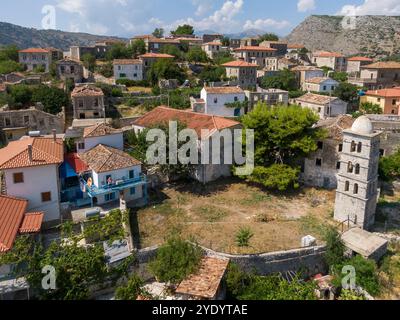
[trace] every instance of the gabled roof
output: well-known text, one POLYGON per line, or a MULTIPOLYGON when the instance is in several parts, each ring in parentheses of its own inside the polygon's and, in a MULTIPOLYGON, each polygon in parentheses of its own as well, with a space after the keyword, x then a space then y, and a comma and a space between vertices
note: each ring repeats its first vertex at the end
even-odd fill
POLYGON ((42 223, 44 217, 44 213, 42 212, 31 212, 25 214, 22 224, 19 230, 19 233, 24 234, 36 233, 40 231, 42 223))
POLYGON ((95 137, 110 135, 115 134, 122 133, 122 131, 120 130, 115 129, 108 125, 104 123, 100 123, 100 124, 85 128, 84 131, 83 136, 84 138, 95 137))
POLYGON ((100 144, 88 151, 80 155, 81 160, 85 162, 89 168, 97 173, 107 172, 120 169, 124 169, 129 167, 141 165, 141 162, 137 160, 128 154, 122 151, 105 145, 100 144))
POLYGON ((341 115, 337 117, 320 120, 317 124, 318 129, 319 128, 325 128, 328 132, 328 137, 335 140, 342 141, 343 139, 343 130, 346 130, 351 128, 355 120, 352 116, 348 115, 341 115))
POLYGON ((400 97, 400 87, 395 87, 397 88, 391 88, 376 90, 370 90, 365 93, 365 95, 369 96, 386 97, 388 98, 393 97, 400 97))
POLYGON ((382 62, 378 62, 371 64, 363 66, 360 68, 367 69, 400 69, 400 64, 399 62, 391 61, 386 61, 382 62))
POLYGON ((142 60, 136 59, 114 59, 113 62, 114 65, 130 65, 141 64, 143 63, 142 60))
POLYGON ((207 93, 214 94, 244 94, 244 90, 239 87, 204 87, 204 89, 207 93))
POLYGON ((313 77, 315 78, 311 78, 304 81, 307 83, 320 84, 326 81, 330 80, 336 82, 337 82, 337 81, 328 77, 313 77))
POLYGON ((39 48, 27 48, 29 49, 25 49, 18 51, 21 53, 49 53, 50 51, 45 49, 39 48))
POLYGON ((363 61, 368 62, 373 62, 373 59, 366 57, 358 56, 354 56, 356 57, 352 57, 348 58, 348 61, 356 61, 365 62, 363 61))
POLYGON ((11 142, 4 148, 0 149, 0 169, 6 169, 39 166, 55 164, 59 164, 63 162, 63 143, 62 139, 46 138, 39 137, 35 138, 30 138, 20 140, 11 142), (30 159, 29 152, 29 145, 32 145, 32 159, 30 159))
POLYGON ((340 100, 340 99, 336 97, 332 97, 323 95, 320 95, 312 93, 308 93, 294 100, 298 101, 315 104, 321 105, 325 105, 336 100, 340 100))
POLYGON ((89 169, 86 163, 82 161, 77 153, 69 153, 65 155, 65 160, 71 167, 74 171, 75 172, 79 174, 85 172, 89 170, 89 169))
POLYGON ((206 257, 202 259, 199 270, 195 274, 191 275, 180 283, 176 291, 177 294, 189 295, 201 298, 205 298, 210 299, 214 298, 217 293, 221 283, 223 276, 224 276, 229 263, 228 258, 227 260, 216 258, 210 257, 206 257))
POLYGON ((333 52, 323 51, 320 51, 313 53, 313 56, 316 57, 335 57, 339 58, 344 57, 341 53, 333 52))
POLYGON ((20 199, 12 197, 6 196, 0 196, 0 253, 8 251, 13 248, 12 247, 24 217, 28 203, 28 201, 24 199, 20 199))
POLYGON ((241 124, 239 122, 221 117, 188 111, 169 108, 165 106, 159 106, 146 114, 134 122, 134 125, 146 128, 150 128, 158 124, 168 124, 169 121, 179 121, 185 124, 187 128, 195 130, 200 138, 202 129, 207 129, 211 131, 219 131, 226 128, 234 127, 241 124))
POLYGON ((85 85, 83 86, 75 87, 71 94, 72 97, 76 97, 95 96, 104 96, 104 95, 103 91, 99 88, 94 86, 89 85, 85 85))
POLYGON ((304 71, 323 71, 323 70, 317 67, 313 66, 299 66, 292 68, 291 71, 301 71, 299 72, 304 71))
POLYGON ((147 54, 140 55, 139 58, 174 58, 174 56, 172 55, 161 53, 145 53, 147 54))
POLYGON ((240 47, 233 50, 236 51, 252 51, 269 52, 275 52, 278 50, 274 48, 263 47, 257 46, 242 46, 244 47, 240 47))
POLYGON ((234 61, 228 62, 222 65, 222 66, 226 67, 237 68, 242 68, 247 67, 256 68, 259 66, 256 64, 248 63, 248 62, 240 60, 238 60, 234 61))

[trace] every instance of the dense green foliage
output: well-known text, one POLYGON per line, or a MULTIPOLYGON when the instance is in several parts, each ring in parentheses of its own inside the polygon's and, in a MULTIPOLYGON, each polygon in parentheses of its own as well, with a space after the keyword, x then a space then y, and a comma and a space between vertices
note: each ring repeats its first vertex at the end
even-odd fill
POLYGON ((213 60, 216 65, 222 65, 229 62, 234 61, 235 59, 230 52, 226 51, 224 52, 220 52, 214 55, 214 56, 213 60))
POLYGON ((17 62, 10 60, 5 60, 1 61, 0 59, 0 74, 8 74, 12 72, 19 72, 24 71, 24 67, 20 64, 17 62))
POLYGON ((216 66, 206 65, 199 75, 199 79, 203 82, 216 82, 224 80, 226 80, 226 72, 225 68, 220 66, 216 66))
POLYGON ((162 38, 164 35, 164 29, 162 28, 157 28, 153 31, 152 35, 157 38, 162 38))
POLYGON ((242 227, 237 231, 235 238, 237 239, 235 241, 238 247, 248 247, 249 245, 250 240, 254 235, 251 229, 242 227))
POLYGON ((357 86, 349 83, 343 82, 341 82, 336 88, 333 93, 333 96, 339 97, 342 100, 348 102, 352 102, 358 99, 358 90, 359 90, 357 86))
POLYGON ((276 34, 272 33, 267 33, 259 37, 258 42, 260 43, 264 41, 279 41, 279 37, 276 34))
POLYGON ((133 301, 137 300, 138 295, 139 295, 143 292, 142 287, 144 284, 144 282, 138 275, 134 274, 129 279, 126 285, 118 287, 116 290, 115 294, 115 298, 118 300, 133 301))
POLYGON ((138 56, 146 53, 146 45, 143 39, 136 39, 130 46, 130 52, 131 52, 133 56, 137 57, 138 56))
POLYGON ((27 85, 21 84, 19 85, 15 85, 8 88, 8 92, 12 100, 12 106, 15 106, 16 108, 25 107, 30 105, 32 101, 32 88, 27 85))
POLYGON ((330 75, 331 78, 339 82, 346 82, 348 80, 348 76, 347 72, 331 72, 330 75))
POLYGON ((81 60, 83 63, 84 67, 94 73, 96 64, 96 60, 95 56, 89 53, 85 53, 81 58, 81 60))
POLYGON ((159 248, 156 258, 149 264, 149 268, 153 275, 157 277, 157 279, 163 282, 179 283, 181 281, 191 274, 195 273, 198 269, 203 255, 202 249, 198 246, 185 241, 178 236, 175 235, 170 237, 164 245, 159 248))
POLYGON ((333 266, 340 264, 344 261, 344 257, 345 247, 340 234, 337 230, 331 227, 332 228, 328 228, 324 236, 324 240, 326 243, 326 252, 324 258, 328 266, 332 267, 333 266))
POLYGON ((357 118, 363 115, 370 114, 382 114, 383 112, 383 111, 379 104, 375 104, 370 102, 365 102, 361 103, 358 111, 353 113, 353 118, 357 118))
POLYGON ((115 43, 117 44, 113 44, 106 54, 106 60, 113 61, 111 60, 118 59, 131 59, 133 56, 133 51, 132 46, 127 46, 123 43, 115 43))
POLYGON ((221 44, 226 47, 229 47, 230 45, 230 41, 229 37, 223 37, 221 40, 221 44))
POLYGON ((44 85, 41 85, 33 89, 32 96, 32 102, 41 102, 44 107, 44 111, 52 114, 56 114, 62 111, 62 107, 66 107, 70 104, 69 96, 61 89, 53 87, 49 87, 44 85))
POLYGON ((143 87, 147 87, 149 86, 149 82, 146 80, 137 81, 129 79, 119 79, 115 81, 117 84, 124 85, 128 87, 132 87, 136 86, 143 87))
POLYGON ((195 47, 191 47, 186 55, 186 60, 190 62, 199 63, 203 62, 204 63, 208 61, 208 57, 206 53, 198 46, 193 46, 195 47))
POLYGON ((392 181, 400 178, 400 150, 397 150, 393 155, 387 156, 381 158, 379 164, 379 178, 385 181, 392 181))
POLYGON ((13 72, 19 72, 24 71, 24 67, 22 64, 18 63, 18 47, 14 45, 8 45, 10 46, 5 46, 0 48, 0 74, 7 74, 13 72))
POLYGON ((192 35, 194 34, 194 30, 193 26, 186 24, 182 25, 179 25, 176 30, 172 31, 171 32, 172 35, 177 36, 192 35))
POLYGON ((163 46, 160 51, 161 53, 168 54, 174 56, 174 59, 178 61, 183 61, 185 58, 185 52, 187 51, 182 50, 177 46, 168 44, 163 46))
POLYGON ((296 277, 290 282, 277 275, 265 276, 256 276, 251 274, 247 274, 243 272, 235 265, 231 263, 229 266, 226 281, 229 298, 240 300, 317 300, 314 291, 317 285, 313 282, 307 282, 301 281, 299 276, 296 277))
POLYGON ((148 70, 147 78, 152 85, 157 85, 159 80, 164 79, 177 79, 181 84, 185 79, 186 75, 184 71, 175 63, 169 59, 160 59, 152 65, 149 71, 148 70))
POLYGON ((296 167, 292 167, 288 165, 282 164, 273 164, 267 167, 259 166, 255 167, 253 173, 248 179, 249 181, 261 184, 268 189, 275 190, 284 191, 290 189, 295 189, 299 188, 299 179, 300 169, 296 167))
POLYGON ((293 91, 297 89, 297 83, 296 78, 294 73, 287 69, 280 71, 273 75, 267 75, 262 79, 261 83, 261 87, 266 89, 273 88, 285 90, 289 91, 293 91))
POLYGON ((101 74, 103 76, 107 78, 109 78, 113 76, 114 75, 114 71, 112 62, 109 62, 98 66, 97 68, 97 72, 101 74))

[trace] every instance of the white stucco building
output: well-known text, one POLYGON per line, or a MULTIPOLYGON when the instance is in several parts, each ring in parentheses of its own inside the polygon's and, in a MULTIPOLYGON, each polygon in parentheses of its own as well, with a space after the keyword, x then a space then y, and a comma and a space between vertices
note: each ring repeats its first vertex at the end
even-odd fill
POLYGON ((136 81, 140 81, 143 80, 143 61, 138 59, 116 59, 113 61, 114 75, 115 80, 123 79, 127 79, 136 81))
POLYGON ((327 93, 333 93, 334 90, 338 87, 339 83, 339 82, 328 77, 314 77, 316 78, 311 78, 306 80, 303 85, 303 90, 306 91, 310 92, 327 93))
POLYGON ((123 151, 123 146, 124 142, 123 137, 123 131, 115 129, 105 123, 101 123, 84 129, 83 135, 82 139, 76 140, 76 148, 78 153, 83 153, 93 148, 99 144, 103 144, 123 151))
POLYGON ((227 48, 222 46, 221 42, 215 41, 213 42, 206 43, 202 45, 202 49, 207 55, 210 59, 214 59, 216 55, 220 53, 220 52, 224 52, 227 51, 227 48))
POLYGON ((295 99, 295 103, 304 108, 309 108, 316 112, 319 115, 320 119, 325 119, 331 117, 335 117, 339 115, 347 114, 347 108, 348 104, 340 99, 336 97, 332 97, 324 95, 320 95, 311 93, 307 93, 307 94, 295 99))
POLYGON ((63 163, 64 153, 63 140, 57 139, 54 134, 54 138, 35 137, 37 138, 26 137, 18 141, 11 142, 4 148, 0 149, 0 171, 4 172, 6 195, 26 199, 29 203, 27 210, 34 212, 40 211, 44 213, 43 221, 46 226, 57 224, 60 220, 60 207, 59 166, 63 163))

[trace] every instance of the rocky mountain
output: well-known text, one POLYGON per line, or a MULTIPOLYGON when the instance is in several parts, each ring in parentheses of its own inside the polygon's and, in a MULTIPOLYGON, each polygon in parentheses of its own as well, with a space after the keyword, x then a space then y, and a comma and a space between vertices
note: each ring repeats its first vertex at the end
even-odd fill
POLYGON ((341 16, 326 16, 314 15, 309 17, 291 32, 285 39, 291 43, 299 43, 304 45, 310 50, 325 50, 339 52, 348 55, 358 54, 367 55, 373 57, 383 57, 395 54, 400 51, 400 16, 362 16, 351 18, 345 18, 341 16))
POLYGON ((27 28, 8 23, 0 22, 0 45, 16 44, 19 48, 38 47, 53 47, 61 49, 65 51, 68 50, 71 45, 91 45, 98 41, 103 41, 107 39, 114 39, 127 40, 121 38, 100 36, 83 33, 75 33, 56 30, 40 30, 32 28, 27 28))

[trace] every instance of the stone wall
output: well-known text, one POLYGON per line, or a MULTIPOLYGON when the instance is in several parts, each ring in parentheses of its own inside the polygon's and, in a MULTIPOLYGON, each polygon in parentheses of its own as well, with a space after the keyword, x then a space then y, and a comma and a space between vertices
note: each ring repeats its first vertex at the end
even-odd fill
MULTIPOLYGON (((302 271, 310 276, 319 273, 325 273, 328 271, 324 261, 323 256, 326 250, 325 246, 318 246, 277 252, 249 255, 234 255, 216 252, 212 250, 202 247, 208 256, 229 259, 240 267, 243 271, 250 272, 254 272, 259 275, 268 275, 276 273, 281 273, 302 271)), ((159 246, 155 246, 137 251, 136 256, 141 270, 155 257, 159 246)))

